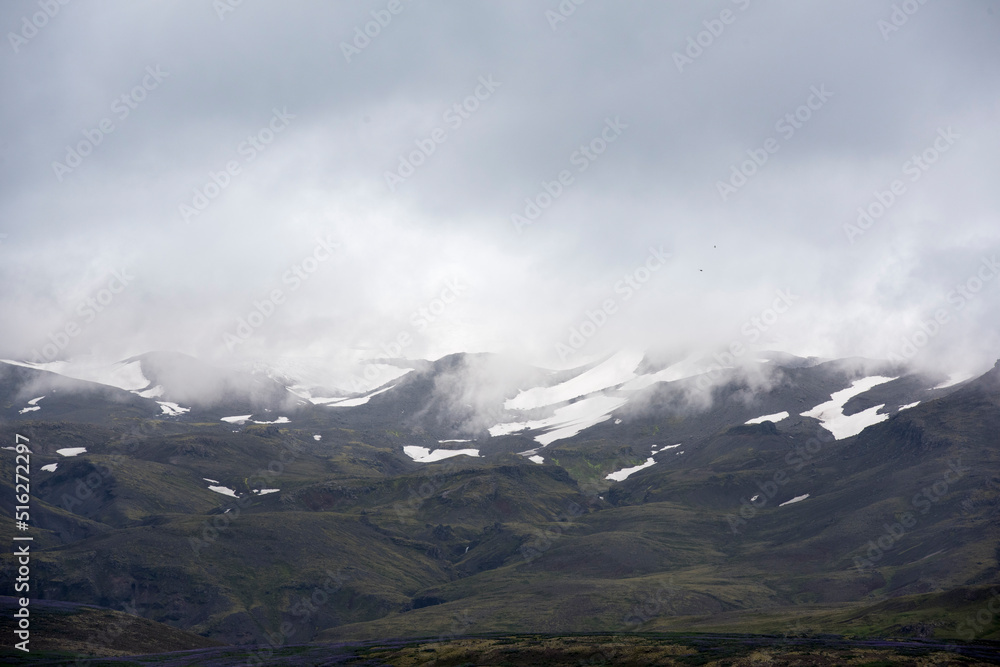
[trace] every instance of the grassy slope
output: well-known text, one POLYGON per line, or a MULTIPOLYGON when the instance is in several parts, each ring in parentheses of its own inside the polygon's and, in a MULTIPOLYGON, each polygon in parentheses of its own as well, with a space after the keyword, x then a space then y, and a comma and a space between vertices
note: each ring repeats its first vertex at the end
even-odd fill
MULTIPOLYGON (((531 630, 553 632, 679 628, 779 632, 805 611, 809 630, 962 636, 961 616, 978 611, 988 590, 999 582, 998 470, 999 392, 979 387, 910 410, 849 440, 827 444, 801 469, 787 464, 788 447, 803 446, 817 430, 808 420, 707 433, 689 457, 656 466, 612 487, 602 479, 610 470, 642 460, 653 443, 673 442, 684 425, 674 418, 621 429, 620 435, 571 439, 547 450, 543 467, 508 454, 491 460, 462 458, 420 466, 398 454, 407 437, 396 431, 326 428, 319 443, 309 430, 252 425, 235 433, 227 425, 154 423, 139 439, 128 437, 128 423, 106 428, 86 425, 27 423, 36 452, 33 467, 55 460, 56 446, 87 446, 86 459, 60 459, 59 471, 39 479, 33 507, 39 550, 34 561, 45 597, 116 606, 135 601, 147 617, 230 641, 256 641, 285 622, 294 623, 298 638, 350 638, 531 630), (873 565, 858 571, 855 560, 914 504, 913 496, 943 479, 949 463, 960 459, 964 469, 873 565), (727 520, 779 470, 787 474, 787 484, 734 533, 727 520), (241 491, 268 486, 282 491, 240 504, 207 490, 206 476, 241 491), (97 485, 67 511, 61 501, 89 477, 97 485), (328 598, 306 615, 298 604, 319 589, 328 598), (810 492, 806 502, 778 508, 779 500, 810 492)), ((4 528, 10 525, 12 461, 0 460, 4 528)), ((996 617, 976 629, 977 638, 996 636, 996 617)))

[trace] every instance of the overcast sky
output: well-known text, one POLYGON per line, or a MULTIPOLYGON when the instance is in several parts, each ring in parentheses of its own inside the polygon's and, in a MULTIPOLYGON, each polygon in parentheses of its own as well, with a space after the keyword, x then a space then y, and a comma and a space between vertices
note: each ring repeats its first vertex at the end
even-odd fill
POLYGON ((1000 282, 990 264, 1000 253, 1000 4, 988 1, 686 2, 321 2, 50 2, 7 1, 0 5, 2 106, 0 127, 0 355, 43 359, 89 354, 119 358, 153 349, 178 350, 211 359, 386 356, 433 358, 456 351, 512 352, 538 364, 567 367, 628 346, 712 350, 733 344, 828 356, 900 354, 909 340, 917 359, 947 367, 1000 358, 1000 282), (873 213, 859 224, 859 206, 873 213))

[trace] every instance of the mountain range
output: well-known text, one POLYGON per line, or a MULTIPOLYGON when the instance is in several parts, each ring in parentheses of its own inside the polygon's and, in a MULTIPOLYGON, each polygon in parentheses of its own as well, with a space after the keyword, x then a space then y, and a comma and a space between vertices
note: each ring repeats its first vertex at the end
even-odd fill
MULTIPOLYGON (((589 365, 554 372, 494 354, 454 354, 434 361, 374 359, 349 376, 325 373, 317 364, 257 364, 231 369, 172 352, 153 352, 119 361, 0 362, 0 438, 9 449, 18 433, 31 441, 33 597, 78 608, 124 610, 163 630, 170 646, 243 645, 504 633, 678 632, 829 633, 977 641, 1000 639, 1000 616, 990 607, 1000 596, 1000 365, 971 377, 928 374, 899 363, 858 358, 827 360, 773 352, 750 359, 664 355, 626 349, 589 365)), ((3 522, 14 533, 14 460, 3 459, 3 522)), ((6 554, 3 578, 13 580, 17 562, 6 554)))

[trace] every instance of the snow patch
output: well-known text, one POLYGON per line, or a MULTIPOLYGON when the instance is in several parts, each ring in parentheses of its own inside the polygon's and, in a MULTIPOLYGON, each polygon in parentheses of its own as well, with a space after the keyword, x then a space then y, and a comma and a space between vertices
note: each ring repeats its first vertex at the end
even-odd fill
POLYGON ((41 363, 24 362, 11 360, 0 360, 10 364, 38 370, 50 372, 74 379, 106 385, 129 391, 136 391, 147 387, 150 383, 142 374, 140 362, 136 361, 123 364, 119 362, 109 365, 105 363, 88 360, 56 361, 41 363))
POLYGON ((55 472, 58 466, 58 463, 53 463, 47 465, 41 466, 41 470, 49 472, 55 472))
POLYGON ((789 417, 789 413, 786 410, 778 413, 763 416, 752 419, 746 421, 745 424, 757 424, 766 421, 777 422, 789 417))
POLYGON ((253 421, 254 424, 275 424, 290 423, 289 418, 283 416, 279 416, 276 420, 272 421, 253 421))
POLYGON ((257 495, 267 495, 265 494, 275 493, 280 491, 280 489, 259 489, 252 492, 257 495))
POLYGON ((424 463, 434 462, 460 455, 464 455, 472 457, 479 457, 479 449, 473 449, 451 450, 441 449, 437 449, 432 452, 429 448, 417 446, 404 446, 403 450, 405 454, 417 462, 424 463))
POLYGON ((553 415, 547 418, 531 421, 504 423, 495 425, 489 429, 490 435, 495 437, 526 430, 550 429, 545 433, 535 436, 535 440, 544 446, 558 440, 574 436, 583 430, 609 419, 612 412, 626 403, 628 399, 598 395, 583 399, 572 404, 556 409, 553 415))
POLYGON ((659 382, 672 382, 696 376, 704 373, 704 369, 694 355, 655 373, 641 375, 623 385, 620 389, 624 391, 637 391, 643 389, 659 382))
POLYGON ((331 402, 325 403, 326 407, 356 407, 367 403, 372 397, 388 391, 397 385, 393 385, 374 392, 362 397, 343 399, 335 399, 331 402))
POLYGON ((655 460, 650 456, 645 463, 634 467, 627 468, 608 474, 605 479, 616 481, 622 481, 626 479, 631 475, 638 471, 651 466, 655 464, 655 460))
POLYGON ((811 495, 807 493, 803 495, 795 497, 783 503, 779 504, 779 507, 799 502, 805 500, 811 495))
POLYGON ((897 378, 879 376, 872 376, 852 382, 851 386, 831 394, 831 400, 818 405, 806 412, 800 413, 801 416, 814 418, 820 421, 823 427, 832 433, 837 441, 855 435, 870 426, 888 419, 889 414, 876 414, 885 404, 872 407, 861 412, 849 416, 843 414, 843 407, 850 399, 867 391, 880 384, 892 381, 897 378))
POLYGON ((226 487, 222 486, 209 485, 208 489, 214 492, 224 495, 230 496, 235 498, 238 497, 235 491, 226 487))
POLYGON ((177 403, 161 401, 157 401, 161 408, 164 414, 171 416, 178 416, 190 411, 190 408, 185 408, 178 405, 177 403))
POLYGON ((222 421, 235 424, 243 423, 249 420, 252 414, 246 415, 225 417, 221 418, 221 422, 222 421))
POLYGON ((961 372, 952 374, 942 383, 930 389, 931 390, 935 390, 950 387, 972 378, 974 375, 970 373, 961 372))
POLYGON ((142 391, 137 391, 133 392, 140 396, 140 397, 152 399, 153 398, 157 398, 162 396, 164 392, 164 388, 162 385, 158 385, 152 388, 142 391))
POLYGON ((88 450, 84 447, 75 447, 73 448, 64 448, 56 450, 56 453, 61 455, 65 457, 72 457, 84 453, 88 450))
POLYGON ((320 434, 316 434, 314 435, 313 436, 314 440, 319 441, 320 441, 322 437, 320 434))
POLYGON ((41 396, 28 401, 28 406, 20 410, 18 414, 23 414, 34 411, 40 410, 40 406, 37 405, 37 402, 43 399, 46 396, 41 396))
POLYGON ((212 479, 208 478, 203 478, 203 480, 208 481, 208 482, 218 484, 219 482, 219 480, 212 479))
POLYGON ((560 403, 619 385, 635 378, 635 371, 645 355, 642 351, 621 351, 605 361, 565 382, 551 387, 537 387, 523 391, 513 398, 505 401, 504 407, 509 410, 528 410, 560 403))
POLYGON ((912 403, 900 406, 897 411, 900 411, 908 409, 915 407, 920 404, 921 401, 917 401, 912 403))
POLYGON ((142 373, 140 361, 135 361, 127 364, 116 364, 109 370, 96 376, 93 381, 112 386, 128 391, 132 391, 146 387, 151 383, 142 373))
POLYGON ((303 358, 282 360, 273 365, 255 366, 254 371, 261 372, 284 385, 289 392, 314 404, 321 405, 340 400, 344 397, 320 397, 312 392, 325 388, 329 390, 337 390, 343 393, 362 393, 370 388, 377 388, 413 372, 413 368, 402 368, 391 364, 371 363, 352 364, 351 368, 332 368, 320 358, 303 358))
POLYGON ((528 457, 528 461, 529 460, 537 464, 542 464, 544 463, 544 459, 542 456, 538 455, 535 455, 528 457))

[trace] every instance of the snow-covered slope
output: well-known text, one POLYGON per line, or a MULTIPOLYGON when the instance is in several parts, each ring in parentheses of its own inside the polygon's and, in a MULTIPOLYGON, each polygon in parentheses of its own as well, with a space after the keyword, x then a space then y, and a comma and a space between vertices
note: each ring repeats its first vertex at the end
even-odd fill
POLYGON ((897 379, 892 377, 870 376, 853 382, 850 387, 833 393, 830 400, 802 413, 801 416, 814 418, 819 420, 825 429, 829 430, 837 440, 846 438, 860 433, 864 428, 888 419, 889 414, 876 414, 885 404, 872 407, 860 412, 850 415, 845 415, 843 409, 848 400, 869 390, 876 386, 897 379))
POLYGON ((556 409, 551 417, 520 422, 510 422, 497 424, 489 429, 490 436, 499 436, 526 430, 545 430, 545 432, 534 437, 537 442, 545 446, 557 440, 571 437, 594 425, 610 419, 612 412, 626 403, 628 399, 598 394, 556 409))
POLYGON ((342 364, 333 364, 331 360, 315 357, 284 357, 268 363, 258 361, 244 366, 252 374, 265 376, 287 387, 290 392, 315 404, 323 404, 355 394, 367 393, 411 373, 415 369, 406 366, 403 360, 399 365, 377 360, 363 360, 342 364))
POLYGON ((50 372, 70 378, 101 384, 129 391, 136 391, 144 389, 150 384, 143 374, 141 366, 138 361, 110 363, 89 359, 81 359, 70 361, 56 361, 40 363, 36 363, 12 360, 0 360, 5 363, 28 368, 50 372))
MULTIPOLYGON (((327 425, 351 428, 376 424, 422 432, 441 441, 476 439, 483 456, 512 445, 487 443, 482 436, 530 435, 543 448, 596 428, 597 438, 636 437, 632 422, 645 420, 653 428, 684 423, 669 436, 680 440, 737 426, 773 422, 782 430, 795 428, 796 415, 817 421, 838 439, 849 437, 897 412, 949 392, 927 393, 941 378, 924 379, 881 361, 854 359, 818 363, 798 357, 754 354, 725 369, 705 356, 648 356, 638 350, 624 350, 595 364, 564 371, 544 370, 491 354, 453 355, 434 361, 371 361, 356 379, 391 378, 389 382, 363 392, 347 392, 343 395, 314 393, 321 381, 328 387, 333 377, 326 368, 261 366, 252 374, 208 363, 177 353, 151 353, 105 365, 89 360, 42 363, 12 362, 17 367, 96 382, 137 397, 160 419, 264 424, 313 429, 327 425), (880 387, 905 374, 887 388, 880 387)), ((8 397, 11 413, 25 420, 47 414, 63 396, 20 371, 24 387, 8 397)), ((59 406, 64 411, 79 410, 76 404, 59 406)), ((131 408, 142 413, 143 405, 132 402, 131 408)))
POLYGON ((537 387, 522 391, 515 397, 505 402, 504 407, 509 410, 528 410, 560 403, 609 388, 618 386, 637 377, 635 371, 643 359, 643 353, 639 351, 624 351, 614 355, 596 366, 562 383, 548 387, 537 387))

